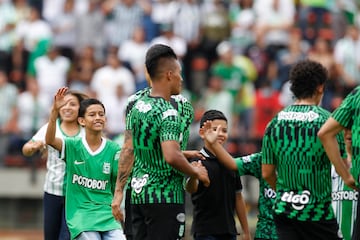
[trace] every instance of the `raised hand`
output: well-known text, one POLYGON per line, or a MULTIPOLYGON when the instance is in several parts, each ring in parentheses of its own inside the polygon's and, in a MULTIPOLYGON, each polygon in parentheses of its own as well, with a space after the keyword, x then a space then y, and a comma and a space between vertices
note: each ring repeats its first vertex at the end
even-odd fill
POLYGON ((68 88, 66 87, 62 87, 61 89, 60 87, 54 97, 54 105, 53 105, 56 110, 59 110, 62 106, 66 105, 66 101, 64 99, 65 96, 67 91, 68 91, 68 88))
POLYGON ((209 142, 207 143, 213 144, 215 143, 219 135, 221 126, 217 126, 216 131, 213 130, 212 126, 211 121, 207 121, 203 124, 202 129, 204 133, 204 141, 209 142))

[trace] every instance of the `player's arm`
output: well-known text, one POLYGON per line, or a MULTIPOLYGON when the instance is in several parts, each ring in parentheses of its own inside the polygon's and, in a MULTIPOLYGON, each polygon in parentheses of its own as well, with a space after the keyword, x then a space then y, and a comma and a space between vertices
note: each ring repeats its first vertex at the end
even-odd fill
MULTIPOLYGON (((186 181, 185 190, 191 194, 197 192, 199 184, 199 182, 198 178, 194 177, 188 177, 186 181)), ((200 161, 194 161, 190 163, 192 164, 191 165, 198 167, 201 167, 202 165, 200 161)))
POLYGON ((55 137, 56 129, 56 121, 58 117, 60 108, 66 104, 65 100, 64 102, 64 97, 68 89, 67 87, 63 87, 59 89, 55 95, 54 100, 54 102, 50 113, 47 130, 45 136, 45 142, 59 151, 63 150, 62 149, 62 140, 58 138, 55 137))
POLYGON ((219 134, 220 128, 220 126, 217 127, 216 131, 213 130, 211 126, 211 121, 206 121, 208 122, 205 122, 200 130, 201 134, 205 135, 204 136, 204 141, 208 142, 211 147, 211 149, 222 164, 227 168, 234 171, 238 171, 237 166, 233 158, 218 141, 216 141, 219 134))
POLYGON ((328 157, 334 166, 336 171, 340 176, 343 180, 346 185, 354 189, 358 189, 355 185, 355 181, 353 177, 350 173, 343 160, 341 156, 339 147, 338 142, 336 137, 338 133, 345 129, 339 122, 337 122, 334 118, 330 117, 324 124, 320 129, 318 133, 318 136, 323 145, 328 157))
POLYGON ((276 182, 277 178, 276 173, 276 166, 272 164, 262 164, 262 176, 264 180, 268 183, 273 190, 276 190, 276 182))
POLYGON ((236 213, 243 231, 243 235, 242 239, 245 240, 249 240, 251 239, 249 227, 247 219, 247 212, 245 202, 244 200, 241 192, 237 192, 239 193, 236 193, 236 200, 235 207, 236 213))
POLYGON ((118 174, 114 193, 114 197, 111 205, 113 214, 116 220, 120 221, 124 221, 124 216, 120 209, 120 206, 123 199, 124 188, 125 188, 127 181, 132 169, 134 161, 134 153, 132 139, 132 134, 130 130, 125 130, 124 142, 120 153, 120 157, 118 163, 118 174))
POLYGON ((199 150, 184 150, 182 151, 186 159, 202 159, 204 160, 205 158, 201 153, 199 150))
POLYGON ((165 141, 161 142, 161 146, 163 154, 164 157, 166 162, 174 168, 182 172, 190 177, 194 177, 198 179, 203 182, 206 187, 210 184, 210 181, 206 170, 204 166, 200 167, 193 166, 189 163, 180 149, 180 145, 177 141, 167 140, 169 141, 165 141))

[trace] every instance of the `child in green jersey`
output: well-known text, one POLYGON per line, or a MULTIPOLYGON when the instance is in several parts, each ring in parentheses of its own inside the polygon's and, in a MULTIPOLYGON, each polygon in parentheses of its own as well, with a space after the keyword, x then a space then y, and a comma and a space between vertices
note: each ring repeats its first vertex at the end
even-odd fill
POLYGON ((45 139, 47 144, 61 152, 61 156, 66 162, 67 183, 65 208, 67 224, 69 228, 72 239, 83 240, 87 239, 102 240, 126 239, 120 225, 113 216, 111 210, 111 203, 115 186, 117 174, 117 166, 120 148, 117 144, 103 137, 103 130, 106 122, 104 105, 98 99, 85 99, 80 104, 78 120, 79 124, 85 128, 85 136, 72 139, 60 139, 55 137, 56 121, 60 108, 67 103, 64 97, 68 89, 65 87, 59 89, 56 95, 50 115, 45 139))
MULTIPOLYGON (((192 202, 194 206, 193 214, 192 233, 195 240, 208 239, 212 239, 235 240, 237 234, 234 214, 236 213, 244 233, 242 239, 250 239, 250 233, 246 216, 246 209, 242 193, 242 186, 240 178, 236 171, 232 171, 227 169, 220 164, 216 154, 211 149, 208 143, 205 141, 201 153, 205 156, 206 160, 202 161, 198 158, 192 159, 192 164, 199 164, 204 165, 208 172, 209 177, 212 184, 207 187, 196 178, 192 177, 188 178, 186 186, 187 191, 191 193, 192 202)), ((204 133, 202 126, 206 121, 211 120, 213 129, 218 125, 222 127, 216 140, 222 145, 226 143, 228 137, 227 126, 228 128, 227 119, 223 113, 217 110, 209 110, 204 113, 200 122, 200 128, 199 133, 200 137, 204 138, 204 133)))
MULTIPOLYGON (((28 142, 24 144, 22 151, 25 156, 31 156, 39 151, 46 156, 46 165, 47 171, 44 184, 43 211, 44 217, 43 221, 44 225, 44 239, 47 240, 59 239, 66 240, 70 239, 70 235, 65 218, 65 202, 66 176, 65 172, 66 167, 65 163, 60 157, 60 152, 50 146, 45 146, 45 136, 48 123, 45 123, 28 142)), ((67 91, 64 98, 67 103, 60 108, 56 126, 56 137, 61 138, 70 138, 82 136, 86 133, 80 125, 77 120, 81 101, 88 97, 80 92, 72 91, 67 91)))

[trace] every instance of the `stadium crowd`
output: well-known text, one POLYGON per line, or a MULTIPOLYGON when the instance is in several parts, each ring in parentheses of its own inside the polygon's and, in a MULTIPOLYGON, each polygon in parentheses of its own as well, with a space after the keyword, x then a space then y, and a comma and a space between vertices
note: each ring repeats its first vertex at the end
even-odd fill
MULTIPOLYGON (((321 62, 329 71, 330 83, 327 87, 322 103, 323 107, 331 111, 337 107, 347 93, 359 83, 360 45, 356 1, 348 0, 319 1, 267 0, 235 0, 231 1, 215 0, 200 1, 192 0, 85 0, 81 1, 67 0, 46 1, 2 0, 0 4, 0 104, 2 108, 0 115, 1 142, 3 147, 0 154, 1 165, 6 165, 5 156, 18 153, 25 141, 46 122, 53 93, 60 87, 65 85, 100 99, 108 109, 108 122, 106 132, 113 140, 124 132, 124 109, 128 96, 146 86, 143 58, 148 47, 156 43, 163 43, 173 47, 181 62, 184 74, 184 95, 191 99, 196 113, 194 127, 204 111, 211 109, 221 109, 229 119, 230 137, 228 148, 233 155, 243 155, 258 150, 267 123, 281 107, 289 105, 293 100, 288 88, 288 72, 294 62, 307 58, 321 62)), ((190 140, 190 145, 195 148, 200 140, 194 136, 190 140)))

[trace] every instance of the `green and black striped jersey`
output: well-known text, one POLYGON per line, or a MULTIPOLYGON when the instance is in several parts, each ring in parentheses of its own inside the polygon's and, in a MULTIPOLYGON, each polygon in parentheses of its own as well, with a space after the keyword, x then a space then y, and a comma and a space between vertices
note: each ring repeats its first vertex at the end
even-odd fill
POLYGON ((276 193, 262 177, 261 166, 261 161, 262 157, 260 152, 246 156, 237 158, 235 158, 236 165, 237 163, 238 171, 240 176, 245 175, 250 175, 256 177, 259 181, 259 188, 258 211, 259 211, 257 224, 256 226, 255 239, 271 239, 273 240, 278 239, 276 231, 275 223, 274 223, 272 207, 276 196, 276 193))
MULTIPOLYGON (((318 106, 310 105, 291 105, 277 114, 267 126, 263 140, 262 151, 262 164, 276 164, 277 178, 276 187, 277 195, 275 200, 274 209, 276 214, 285 214, 288 218, 295 219, 302 221, 317 221, 334 219, 334 213, 331 204, 331 163, 317 135, 320 128, 329 117, 330 113, 326 110, 318 106)), ((341 144, 342 152, 344 153, 343 138, 341 144)))
POLYGON ((332 117, 337 121, 343 126, 349 129, 351 129, 352 133, 352 170, 351 172, 355 179, 359 181, 360 169, 360 86, 358 86, 345 98, 340 106, 333 112, 332 117))
MULTIPOLYGON (((170 101, 171 105, 178 111, 178 114, 181 119, 181 132, 179 142, 180 140, 180 145, 182 150, 186 150, 190 134, 190 125, 194 118, 194 110, 192 105, 190 101, 182 95, 180 94, 178 95, 172 95, 170 101)), ((137 92, 129 97, 126 109, 126 117, 128 117, 130 111, 138 99, 142 97, 150 94, 151 88, 147 87, 137 92)))
POLYGON ((184 203, 183 174, 171 167, 165 160, 162 151, 161 142, 168 141, 179 141, 181 129, 180 127, 181 121, 175 108, 167 101, 162 98, 144 95, 135 102, 131 110, 127 119, 126 128, 131 129, 133 142, 135 160, 132 172, 131 186, 132 190, 131 203, 135 204, 158 203, 184 203))

